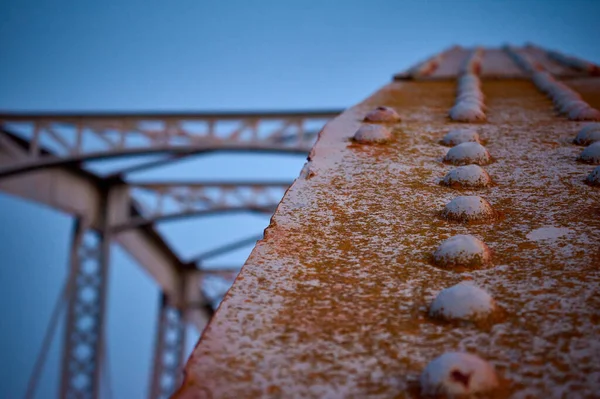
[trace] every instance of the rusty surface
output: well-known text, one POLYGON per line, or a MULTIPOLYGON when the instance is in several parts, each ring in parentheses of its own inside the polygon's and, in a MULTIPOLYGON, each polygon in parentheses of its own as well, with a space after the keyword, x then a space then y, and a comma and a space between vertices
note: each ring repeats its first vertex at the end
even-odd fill
POLYGON ((501 78, 505 77, 522 78, 526 78, 526 74, 514 62, 507 54, 506 52, 501 49, 488 49, 483 53, 482 62, 482 67, 481 76, 485 78, 501 78))
MULTIPOLYGON (((458 76, 465 61, 474 48, 455 46, 440 54, 440 60, 436 64, 436 68, 430 73, 424 74, 416 73, 414 68, 394 76, 398 80, 416 79, 421 80, 441 80, 454 79, 458 76)), ((481 76, 488 79, 528 79, 527 74, 506 54, 504 46, 500 48, 486 48, 483 54, 481 76)), ((558 78, 580 78, 598 74, 596 67, 589 70, 579 70, 558 60, 551 57, 548 50, 534 45, 530 45, 512 48, 524 53, 543 68, 558 78)))
POLYGON ((262 241, 257 245, 188 362, 185 383, 175 398, 335 397, 418 398, 417 377, 428 362, 445 351, 467 350, 492 362, 504 382, 495 397, 560 397, 562 392, 591 397, 600 390, 600 284, 600 192, 583 181, 593 167, 575 161, 581 149, 570 142, 583 123, 571 122, 555 115, 551 103, 527 80, 483 81, 489 122, 471 125, 451 123, 446 115, 454 100, 455 82, 394 82, 326 125, 301 175, 283 198, 262 241), (461 126, 475 126, 495 161, 486 167, 495 185, 477 190, 455 190, 438 184, 451 167, 441 162, 447 148, 437 143, 451 128, 461 126), (489 325, 455 325, 432 321, 425 312, 437 292, 467 278, 488 290, 505 311, 504 317, 489 325), (492 267, 465 273, 443 271, 431 265, 431 254, 444 239, 456 234, 471 234, 483 240, 493 251, 492 267), (378 105, 395 107, 403 120, 395 129, 396 141, 390 146, 360 146, 349 141, 368 111, 378 105), (458 195, 479 195, 489 200, 501 216, 495 222, 466 225, 449 222, 439 216, 445 204, 458 195))

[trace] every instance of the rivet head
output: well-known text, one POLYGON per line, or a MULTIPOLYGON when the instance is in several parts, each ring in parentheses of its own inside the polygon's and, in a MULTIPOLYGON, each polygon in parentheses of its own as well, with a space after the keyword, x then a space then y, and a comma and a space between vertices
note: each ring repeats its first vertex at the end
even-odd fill
POLYGON ((590 107, 587 103, 584 103, 585 107, 578 107, 571 109, 568 113, 568 117, 570 120, 585 121, 600 121, 600 111, 590 107))
POLYGON ((392 141, 393 137, 391 130, 388 127, 380 125, 362 125, 357 131, 354 136, 354 141, 364 144, 383 144, 392 141))
POLYGON ((442 214, 446 219, 462 222, 480 222, 493 220, 496 216, 496 213, 488 201, 478 196, 460 196, 455 198, 446 205, 442 213, 442 214))
POLYGON ((455 165, 465 165, 470 164, 485 165, 491 162, 491 156, 485 147, 478 143, 474 142, 465 142, 457 145, 449 150, 445 156, 444 161, 455 165))
POLYGON ((498 379, 494 367, 488 362, 475 355, 462 352, 447 352, 436 358, 429 363, 423 371, 420 377, 421 395, 426 396, 436 396, 451 397, 484 393, 492 391, 498 387, 498 379))
POLYGON ((496 301, 484 290, 467 281, 464 281, 460 283, 440 291, 432 303, 429 310, 429 315, 434 318, 450 321, 462 320, 463 321, 475 321, 487 318, 493 314, 497 309, 496 301))
POLYGON ((455 121, 464 122, 473 122, 484 121, 486 118, 485 113, 484 113, 480 104, 476 102, 461 100, 456 103, 451 109, 449 113, 450 118, 455 121))
POLYGON ((600 142, 596 142, 591 144, 584 149, 580 154, 578 160, 585 163, 594 164, 600 164, 600 142))
POLYGON ((453 129, 442 138, 441 143, 447 146, 455 146, 462 143, 469 142, 475 142, 479 143, 480 139, 478 133, 472 130, 466 129, 453 129))
POLYGON ((491 179, 488 173, 478 165, 473 164, 471 165, 466 165, 457 167, 449 171, 445 176, 440 183, 449 187, 472 188, 481 188, 489 186, 491 182, 491 179))
POLYGON ((600 123, 593 123, 587 125, 580 130, 574 139, 574 143, 580 145, 586 146, 595 142, 600 141, 600 123))
POLYGON ((438 266, 445 268, 454 268, 463 267, 468 269, 481 267, 490 263, 491 259, 491 252, 487 245, 475 237, 470 235, 456 235, 444 241, 436 250, 433 255, 434 263, 438 266))
POLYGON ((559 112, 568 114, 576 111, 580 109, 583 109, 588 107, 587 103, 579 99, 573 98, 565 98, 564 100, 560 100, 557 105, 556 109, 557 108, 559 112))
POLYGON ((395 110, 389 107, 379 106, 373 110, 368 113, 367 114, 364 119, 365 122, 388 123, 393 123, 400 122, 401 118, 395 110))
POLYGON ((600 166, 597 166, 587 177, 586 182, 591 185, 594 186, 600 186, 600 166))

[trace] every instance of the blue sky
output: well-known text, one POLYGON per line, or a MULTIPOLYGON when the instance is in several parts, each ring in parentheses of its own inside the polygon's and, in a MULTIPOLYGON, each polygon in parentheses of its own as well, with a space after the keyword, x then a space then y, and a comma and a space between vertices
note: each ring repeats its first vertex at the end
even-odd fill
MULTIPOLYGON (((506 0, 484 1, 168 1, 41 1, 3 1, 0 6, 0 111, 21 110, 119 110, 251 110, 342 108, 354 104, 388 81, 391 75, 453 44, 497 46, 507 42, 518 44, 528 41, 577 55, 600 64, 600 47, 598 43, 599 1, 506 0)), ((5 308, 0 329, 0 354, 0 393, 3 398, 21 397, 53 305, 65 273, 71 217, 0 193, 0 292, 5 308)), ((151 279, 120 250, 113 251, 108 322, 112 389, 116 398, 142 398, 146 392, 158 291, 151 279)), ((295 178, 303 162, 303 158, 270 158, 213 156, 183 163, 146 175, 150 177, 198 176, 195 170, 212 171, 200 177, 252 177, 295 178)), ((220 242, 262 230, 268 220, 249 215, 232 218, 185 221, 161 227, 182 253, 196 254, 220 242)), ((43 379, 41 398, 52 398, 56 390, 60 330, 43 379)), ((249 251, 244 249, 221 262, 243 262, 249 251)))

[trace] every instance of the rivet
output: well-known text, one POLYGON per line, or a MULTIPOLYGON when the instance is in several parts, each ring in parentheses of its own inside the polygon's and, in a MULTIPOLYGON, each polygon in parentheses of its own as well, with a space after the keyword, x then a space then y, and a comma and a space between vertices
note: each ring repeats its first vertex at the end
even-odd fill
POLYGON ((448 219, 461 222, 479 222, 492 220, 496 217, 496 213, 488 201, 478 196, 460 196, 455 198, 446 205, 442 213, 443 216, 448 219))
POLYGON ((597 166, 587 177, 586 182, 591 185, 594 186, 600 186, 600 166, 597 166))
POLYGON ((467 142, 480 142, 480 139, 478 133, 472 130, 468 129, 453 129, 444 136, 441 141, 442 144, 448 146, 455 146, 462 143, 467 142))
POLYGON ((569 120, 584 121, 600 120, 600 111, 590 107, 587 103, 583 105, 585 106, 572 109, 568 113, 569 120))
POLYGON ((460 166, 449 171, 440 183, 449 187, 472 188, 481 188, 489 186, 491 182, 491 178, 485 170, 479 166, 474 164, 469 165, 460 166))
POLYGON ((463 122, 473 122, 482 121, 486 119, 484 111, 483 94, 480 87, 480 80, 476 73, 474 73, 477 68, 475 66, 480 64, 481 52, 476 52, 471 55, 467 62, 464 73, 458 78, 457 94, 454 106, 450 110, 449 115, 452 120, 463 122))
POLYGON ((421 395, 426 396, 431 396, 454 397, 459 396, 485 393, 493 390, 498 387, 498 379, 494 367, 488 362, 475 355, 462 352, 447 352, 436 358, 429 363, 423 371, 420 377, 421 395))
POLYGON ((365 122, 386 123, 393 123, 400 122, 401 118, 395 110, 389 107, 380 106, 367 113, 364 119, 365 122))
POLYGON ((387 127, 382 125, 362 125, 357 131, 354 136, 354 141, 364 144, 383 144, 392 141, 393 137, 391 130, 387 127))
POLYGON ((487 245, 475 237, 470 235, 456 235, 444 241, 436 250, 433 255, 434 263, 438 266, 445 268, 454 268, 458 267, 477 268, 484 266, 490 263, 491 259, 491 252, 487 245))
POLYGON ((490 155, 486 148, 480 144, 475 142, 465 142, 457 145, 449 150, 445 156, 444 161, 455 165, 465 165, 470 164, 487 165, 491 160, 490 155))
POLYGON ((578 160, 585 163, 594 164, 600 164, 600 142, 596 142, 591 144, 584 149, 580 154, 578 160))
POLYGON ((575 144, 586 146, 595 142, 600 141, 600 123, 593 123, 585 126, 579 131, 574 140, 575 144))
POLYGON ((484 290, 476 286, 472 282, 464 281, 453 286, 440 291, 430 306, 429 313, 431 317, 442 319, 448 321, 460 320, 467 321, 475 321, 489 317, 494 312, 497 310, 497 306, 493 298, 484 290))
POLYGON ((451 109, 449 115, 454 121, 465 122, 471 122, 484 121, 486 117, 481 106, 477 103, 464 101, 458 101, 451 109))

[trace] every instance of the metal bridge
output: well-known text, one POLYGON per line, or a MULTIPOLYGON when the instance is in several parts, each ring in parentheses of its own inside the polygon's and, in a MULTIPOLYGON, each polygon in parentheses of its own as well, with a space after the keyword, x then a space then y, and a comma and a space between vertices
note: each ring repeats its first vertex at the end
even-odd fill
POLYGON ((155 226, 162 221, 227 213, 254 212, 271 215, 292 181, 136 181, 129 177, 132 173, 161 167, 186 158, 217 152, 246 153, 307 154, 324 123, 342 110, 287 112, 171 113, 0 113, 0 190, 12 195, 44 204, 73 216, 74 223, 71 241, 69 273, 56 304, 30 378, 26 398, 34 396, 53 334, 66 309, 64 343, 61 368, 60 398, 99 398, 105 351, 105 320, 107 297, 107 277, 110 267, 110 244, 116 242, 131 255, 155 280, 162 292, 156 331, 153 368, 149 380, 149 398, 167 398, 179 384, 184 354, 184 325, 191 323, 201 332, 214 312, 214 302, 204 294, 202 287, 210 276, 220 276, 232 282, 241 265, 205 268, 202 262, 256 242, 263 237, 259 234, 234 242, 225 242, 216 248, 183 260, 169 246, 155 226), (99 160, 130 159, 140 156, 140 163, 104 173, 94 170, 92 162, 99 160), (156 155, 150 162, 142 156, 156 155))

